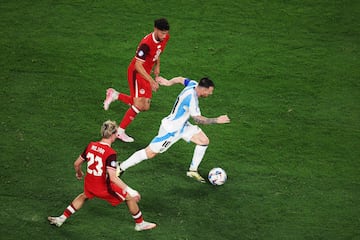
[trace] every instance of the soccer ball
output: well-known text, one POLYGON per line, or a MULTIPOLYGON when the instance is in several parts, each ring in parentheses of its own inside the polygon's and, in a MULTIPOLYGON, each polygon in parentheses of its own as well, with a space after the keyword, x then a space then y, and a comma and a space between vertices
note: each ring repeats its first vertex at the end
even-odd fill
POLYGON ((217 167, 215 168, 214 168, 209 171, 208 178, 209 182, 213 185, 222 185, 226 182, 227 178, 227 174, 226 173, 222 168, 217 167))

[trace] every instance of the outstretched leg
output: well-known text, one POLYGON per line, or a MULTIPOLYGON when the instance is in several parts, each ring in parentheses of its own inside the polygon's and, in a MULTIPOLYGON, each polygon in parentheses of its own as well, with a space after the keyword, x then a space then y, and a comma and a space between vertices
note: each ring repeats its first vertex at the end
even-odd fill
POLYGON ((50 223, 59 227, 65 222, 67 218, 68 218, 82 207, 84 203, 87 199, 85 193, 81 193, 76 197, 68 207, 64 210, 63 214, 57 217, 55 217, 49 216, 48 219, 50 223))

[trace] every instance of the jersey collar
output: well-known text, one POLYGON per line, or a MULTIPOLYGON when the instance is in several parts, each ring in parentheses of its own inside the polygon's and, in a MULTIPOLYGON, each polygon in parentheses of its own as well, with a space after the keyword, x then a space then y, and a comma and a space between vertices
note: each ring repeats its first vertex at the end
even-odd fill
POLYGON ((106 145, 110 147, 111 146, 107 143, 100 141, 99 143, 103 145, 106 145))
POLYGON ((155 37, 155 32, 152 33, 152 38, 154 42, 158 44, 159 43, 161 42, 159 41, 157 41, 155 37))

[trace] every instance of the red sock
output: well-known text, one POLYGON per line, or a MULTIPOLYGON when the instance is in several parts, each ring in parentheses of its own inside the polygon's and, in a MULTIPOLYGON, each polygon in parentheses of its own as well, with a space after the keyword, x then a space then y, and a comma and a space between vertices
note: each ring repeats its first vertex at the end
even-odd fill
POLYGON ((133 103, 133 97, 132 97, 129 95, 127 95, 123 93, 119 93, 118 97, 118 101, 119 100, 125 103, 125 104, 132 105, 133 103))
POLYGON ((71 203, 65 210, 63 213, 63 215, 67 218, 69 217, 77 211, 77 210, 71 203))
POLYGON ((127 111, 124 116, 119 126, 120 128, 124 129, 135 119, 136 115, 140 112, 136 107, 132 105, 127 111))
POLYGON ((135 221, 135 223, 138 223, 136 224, 141 223, 143 222, 143 218, 142 213, 139 209, 138 213, 137 213, 133 215, 132 216, 135 221))

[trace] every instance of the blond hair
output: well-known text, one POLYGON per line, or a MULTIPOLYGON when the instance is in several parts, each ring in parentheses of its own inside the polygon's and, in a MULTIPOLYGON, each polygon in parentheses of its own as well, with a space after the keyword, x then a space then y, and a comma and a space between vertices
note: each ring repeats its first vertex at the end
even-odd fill
POLYGON ((115 121, 107 120, 102 124, 101 131, 101 136, 104 138, 109 138, 113 135, 112 134, 116 133, 117 129, 117 125, 115 121))

